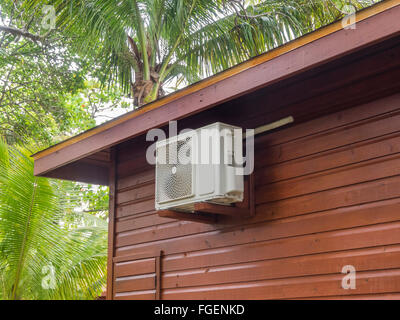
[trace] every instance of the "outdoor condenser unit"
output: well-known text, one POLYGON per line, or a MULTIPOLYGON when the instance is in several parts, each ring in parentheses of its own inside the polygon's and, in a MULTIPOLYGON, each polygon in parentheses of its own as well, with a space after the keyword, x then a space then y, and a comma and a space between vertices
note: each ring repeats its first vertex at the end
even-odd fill
POLYGON ((194 204, 198 202, 209 202, 224 205, 243 201, 244 182, 243 175, 238 174, 240 165, 236 164, 235 159, 242 159, 242 138, 234 139, 235 128, 241 132, 241 128, 218 122, 156 143, 156 173, 155 208, 159 210, 194 211, 194 204))

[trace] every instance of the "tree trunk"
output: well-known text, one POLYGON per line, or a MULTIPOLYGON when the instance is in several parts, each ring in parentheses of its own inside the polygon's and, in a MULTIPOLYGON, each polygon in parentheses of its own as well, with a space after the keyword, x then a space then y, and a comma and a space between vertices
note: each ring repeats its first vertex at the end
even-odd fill
POLYGON ((153 101, 162 96, 163 96, 163 92, 161 84, 159 81, 159 75, 155 71, 151 71, 151 80, 143 80, 143 76, 140 72, 136 74, 135 78, 135 82, 131 84, 131 90, 134 101, 134 107, 140 108, 144 104, 149 103, 153 101))

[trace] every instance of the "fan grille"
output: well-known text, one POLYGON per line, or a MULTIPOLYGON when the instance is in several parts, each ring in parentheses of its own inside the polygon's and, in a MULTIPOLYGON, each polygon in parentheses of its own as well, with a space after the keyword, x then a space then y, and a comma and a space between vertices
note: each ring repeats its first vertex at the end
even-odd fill
POLYGON ((191 159, 192 153, 192 138, 187 138, 185 139, 171 142, 158 148, 157 149, 157 202, 161 203, 188 197, 193 195, 192 184, 192 171, 193 167, 191 159))

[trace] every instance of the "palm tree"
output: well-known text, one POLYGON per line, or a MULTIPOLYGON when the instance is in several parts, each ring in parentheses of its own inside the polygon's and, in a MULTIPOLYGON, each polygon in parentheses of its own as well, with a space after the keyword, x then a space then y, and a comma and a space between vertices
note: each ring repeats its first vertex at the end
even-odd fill
POLYGON ((101 53, 97 58, 104 72, 103 82, 112 82, 119 81, 124 89, 131 92, 136 106, 152 101, 164 94, 165 85, 173 79, 192 83, 202 78, 225 69, 311 31, 343 16, 342 7, 347 3, 358 9, 373 4, 377 0, 210 0, 133 0, 129 1, 111 0, 25 0, 27 10, 39 10, 43 4, 54 5, 57 16, 57 27, 68 35, 76 37, 82 52, 89 54, 101 53))
POLYGON ((5 142, 0 139, 0 299, 92 299, 100 294, 105 284, 107 252, 107 222, 94 216, 77 212, 71 208, 77 203, 73 199, 73 193, 66 197, 70 191, 66 187, 66 183, 33 176, 33 162, 24 148, 6 146, 5 142))

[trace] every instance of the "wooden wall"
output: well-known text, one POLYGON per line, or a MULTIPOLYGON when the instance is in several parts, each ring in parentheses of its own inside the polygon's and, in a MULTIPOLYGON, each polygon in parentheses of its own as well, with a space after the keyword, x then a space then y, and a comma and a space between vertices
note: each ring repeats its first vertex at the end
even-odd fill
POLYGON ((144 157, 146 148, 142 141, 119 146, 115 153, 115 172, 110 173, 116 184, 111 186, 111 204, 111 229, 108 298, 121 299, 262 299, 323 298, 400 298, 400 93, 316 118, 258 138, 255 146, 256 160, 256 215, 251 220, 225 221, 212 225, 161 218, 154 212, 154 168, 147 164, 144 157), (345 290, 341 287, 342 267, 349 264, 355 266, 357 273, 356 290, 345 290))

